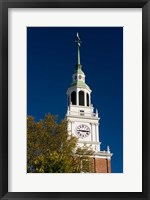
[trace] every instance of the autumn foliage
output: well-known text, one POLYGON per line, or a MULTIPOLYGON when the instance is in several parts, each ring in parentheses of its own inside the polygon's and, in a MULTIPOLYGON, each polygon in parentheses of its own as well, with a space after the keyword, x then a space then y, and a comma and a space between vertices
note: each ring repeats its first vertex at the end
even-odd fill
POLYGON ((77 138, 72 136, 68 136, 67 126, 67 122, 65 119, 60 122, 60 124, 57 123, 58 117, 47 114, 44 119, 40 120, 41 121, 36 122, 32 116, 27 116, 27 172, 30 173, 72 173, 91 172, 92 167, 90 166, 92 165, 90 156, 93 152, 86 146, 82 148, 77 147, 77 138))

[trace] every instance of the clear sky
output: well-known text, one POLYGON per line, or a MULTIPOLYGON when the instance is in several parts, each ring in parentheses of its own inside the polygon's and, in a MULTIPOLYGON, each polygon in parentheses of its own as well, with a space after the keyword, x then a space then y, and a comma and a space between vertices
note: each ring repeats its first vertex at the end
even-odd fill
POLYGON ((80 50, 82 68, 86 76, 86 82, 92 90, 92 103, 95 109, 98 109, 100 118, 100 126, 99 126, 101 146, 101 150, 106 150, 108 144, 113 155, 112 158, 112 173, 123 173, 123 28, 121 27, 28 27, 27 30, 27 114, 34 116, 36 120, 43 119, 45 114, 50 113, 54 115, 58 114, 60 120, 64 118, 67 110, 67 98, 66 91, 72 81, 72 77, 77 61, 77 45, 75 42, 77 32, 79 32, 80 38, 82 42, 80 50))

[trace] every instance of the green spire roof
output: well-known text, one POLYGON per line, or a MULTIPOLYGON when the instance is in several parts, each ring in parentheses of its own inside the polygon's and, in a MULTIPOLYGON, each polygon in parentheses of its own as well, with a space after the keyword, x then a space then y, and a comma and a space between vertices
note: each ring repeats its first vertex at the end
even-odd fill
POLYGON ((74 73, 81 74, 85 75, 84 74, 84 72, 82 70, 82 65, 78 65, 77 63, 74 73))
POLYGON ((77 87, 84 88, 90 90, 89 86, 84 82, 82 81, 79 81, 71 83, 70 87, 76 86, 77 87))
MULTIPOLYGON (((75 66, 74 76, 75 74, 76 76, 80 75, 85 78, 85 75, 83 71, 82 70, 82 65, 80 63, 80 51, 81 41, 79 37, 79 35, 77 32, 77 39, 76 39, 78 50, 77 64, 75 66)), ((90 90, 89 86, 84 82, 86 81, 80 80, 73 80, 73 81, 70 86, 71 87, 75 87, 84 88, 90 90)))

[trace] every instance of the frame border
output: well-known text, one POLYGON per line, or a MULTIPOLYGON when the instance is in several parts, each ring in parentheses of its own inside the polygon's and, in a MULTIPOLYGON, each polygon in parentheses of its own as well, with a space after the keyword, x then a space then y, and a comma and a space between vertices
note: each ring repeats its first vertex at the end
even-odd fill
POLYGON ((67 198, 74 199, 81 199, 86 198, 91 199, 98 198, 108 200, 114 198, 125 199, 123 200, 130 199, 146 200, 150 199, 150 192, 148 191, 148 187, 150 184, 150 174, 148 169, 150 169, 150 148, 148 142, 150 139, 150 126, 148 122, 150 122, 150 66, 150 0, 92 0, 51 0, 0 0, 0 199, 20 199, 24 200, 37 199, 41 200, 44 199, 63 199, 67 198), (142 192, 131 192, 133 193, 125 192, 111 192, 107 193, 103 192, 87 192, 89 193, 81 192, 83 193, 75 192, 61 192, 57 193, 51 192, 8 192, 8 80, 8 14, 8 8, 142 8, 142 131, 143 135, 142 144, 142 161, 143 159, 142 168, 142 192))

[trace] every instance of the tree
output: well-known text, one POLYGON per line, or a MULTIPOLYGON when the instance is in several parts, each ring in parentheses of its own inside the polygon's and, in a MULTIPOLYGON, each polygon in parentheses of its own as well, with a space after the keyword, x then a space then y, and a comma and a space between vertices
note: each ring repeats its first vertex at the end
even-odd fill
POLYGON ((58 117, 47 114, 43 120, 36 122, 32 116, 27 116, 27 171, 30 173, 72 173, 91 172, 91 160, 90 156, 93 152, 86 146, 82 148, 77 147, 77 138, 70 135, 68 135, 67 127, 68 123, 65 119, 60 122, 60 124, 57 123, 58 117))

